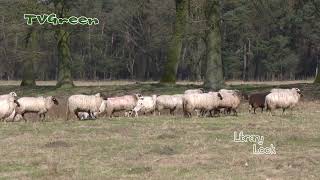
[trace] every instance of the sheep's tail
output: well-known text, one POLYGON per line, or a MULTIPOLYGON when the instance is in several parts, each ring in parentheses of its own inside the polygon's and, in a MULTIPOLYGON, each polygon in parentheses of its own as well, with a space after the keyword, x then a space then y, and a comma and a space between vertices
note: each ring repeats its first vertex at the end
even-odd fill
POLYGON ((69 102, 67 100, 67 106, 66 117, 66 121, 70 120, 69 119, 70 112, 69 107, 69 102))

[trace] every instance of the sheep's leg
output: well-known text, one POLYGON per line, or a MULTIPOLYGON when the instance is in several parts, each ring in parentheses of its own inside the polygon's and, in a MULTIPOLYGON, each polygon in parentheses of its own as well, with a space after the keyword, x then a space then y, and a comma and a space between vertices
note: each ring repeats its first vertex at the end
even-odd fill
POLYGON ((282 116, 283 115, 285 115, 285 110, 287 109, 283 108, 282 116))
POLYGON ((263 113, 264 108, 262 106, 261 109, 261 113, 263 113))
POLYGON ((21 115, 25 122, 27 122, 27 120, 24 115, 26 114, 24 113, 21 114, 21 115))
MULTIPOLYGON (((232 109, 234 116, 238 116, 236 109, 232 109)), ((231 111, 231 110, 230 109, 230 111, 231 111)))
POLYGON ((170 114, 173 115, 174 115, 174 112, 176 108, 175 106, 173 109, 170 109, 170 114))
POLYGON ((80 111, 74 111, 74 113, 78 119, 79 120, 81 120, 81 118, 78 113, 80 111))

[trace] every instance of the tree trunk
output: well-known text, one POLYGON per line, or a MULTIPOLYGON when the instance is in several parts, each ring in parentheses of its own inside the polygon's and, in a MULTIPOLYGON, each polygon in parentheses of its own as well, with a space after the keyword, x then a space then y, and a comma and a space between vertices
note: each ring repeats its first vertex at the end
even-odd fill
POLYGON ((27 35, 25 45, 28 50, 29 50, 30 54, 30 56, 27 56, 23 61, 23 74, 22 81, 20 85, 21 86, 30 86, 28 87, 36 86, 34 71, 34 62, 36 59, 37 41, 36 32, 34 29, 30 29, 27 35))
POLYGON ((176 18, 174 30, 174 34, 169 44, 169 46, 167 60, 164 67, 164 72, 161 79, 161 83, 175 83, 176 81, 176 76, 179 63, 182 45, 182 41, 185 30, 187 14, 187 0, 175 0, 176 6, 176 18))
POLYGON ((319 54, 317 57, 317 64, 316 73, 316 77, 314 83, 319 84, 320 84, 320 79, 319 66, 319 60, 320 62, 319 58, 319 54))
POLYGON ((220 21, 220 0, 207 0, 207 21, 209 29, 209 30, 206 37, 207 53, 207 64, 206 62, 207 67, 205 77, 204 83, 204 87, 209 88, 215 90, 222 88, 224 85, 223 73, 223 69, 221 55, 221 44, 220 21))
POLYGON ((71 62, 71 56, 69 46, 70 42, 69 41, 70 34, 66 31, 61 28, 59 28, 56 32, 57 41, 58 43, 57 47, 58 51, 58 80, 57 87, 70 87, 74 86, 72 79, 71 72, 72 65, 71 62))

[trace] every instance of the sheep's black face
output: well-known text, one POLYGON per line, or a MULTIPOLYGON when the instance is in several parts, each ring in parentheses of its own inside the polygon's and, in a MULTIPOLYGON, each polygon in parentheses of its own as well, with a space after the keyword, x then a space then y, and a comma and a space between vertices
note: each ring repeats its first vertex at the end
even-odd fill
POLYGON ((20 103, 16 100, 14 100, 14 103, 17 104, 17 107, 20 107, 20 103))
POLYGON ((299 97, 303 97, 303 95, 301 91, 297 91, 297 93, 301 96, 299 97))
POLYGON ((53 97, 52 100, 56 106, 57 105, 59 104, 59 103, 55 97, 53 97))

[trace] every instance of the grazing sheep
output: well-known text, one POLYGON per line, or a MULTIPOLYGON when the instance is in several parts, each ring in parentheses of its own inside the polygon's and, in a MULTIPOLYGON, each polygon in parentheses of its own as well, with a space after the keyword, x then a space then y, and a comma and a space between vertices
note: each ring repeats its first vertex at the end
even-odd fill
POLYGON ((249 99, 249 114, 253 108, 253 113, 256 114, 256 110, 257 108, 261 108, 261 112, 262 114, 264 107, 265 109, 265 102, 266 96, 271 92, 265 92, 261 93, 255 93, 250 95, 248 99, 249 99))
POLYGON ((157 97, 156 102, 156 111, 157 109, 159 116, 161 111, 165 109, 169 109, 171 115, 174 115, 174 111, 178 109, 182 109, 183 107, 183 94, 176 94, 174 95, 161 95, 157 97))
POLYGON ((70 112, 74 114, 80 121, 81 119, 81 118, 78 113, 81 112, 85 112, 89 114, 96 113, 94 114, 99 114, 103 112, 104 110, 102 104, 104 100, 101 96, 101 95, 102 94, 98 93, 94 95, 73 95, 68 98, 67 105, 67 114, 66 112, 67 119, 65 120, 69 120, 69 118, 70 112))
POLYGON ((184 94, 199 94, 204 93, 204 89, 202 88, 198 88, 200 89, 190 89, 185 91, 184 94))
POLYGON ((12 98, 1 98, 0 101, 0 120, 3 120, 7 118, 11 115, 14 114, 15 110, 15 108, 20 106, 19 102, 16 102, 18 101, 12 98))
POLYGON ((210 93, 196 94, 187 94, 183 96, 183 107, 184 115, 187 117, 191 117, 194 110, 199 110, 203 112, 211 111, 219 107, 220 103, 223 98, 220 93, 216 92, 208 92, 210 93))
POLYGON ((267 108, 270 112, 271 115, 274 109, 282 108, 283 112, 284 113, 286 109, 291 109, 296 106, 302 96, 300 89, 296 88, 291 88, 293 89, 289 89, 277 90, 278 91, 273 90, 271 93, 266 96, 266 100, 265 101, 267 108))
POLYGON ((19 109, 18 107, 15 115, 20 114, 25 121, 27 121, 25 117, 23 116, 27 113, 37 113, 42 120, 43 121, 44 121, 46 113, 54 106, 52 105, 58 105, 59 103, 56 98, 52 96, 44 97, 40 96, 42 97, 23 97, 17 100, 20 105, 19 109))
POLYGON ((143 97, 139 94, 134 94, 136 95, 128 95, 116 97, 112 97, 107 99, 104 106, 106 110, 105 109, 107 117, 112 117, 114 112, 123 111, 131 111, 137 104, 138 100, 142 98, 143 97))
POLYGON ((138 115, 139 110, 140 111, 144 113, 144 114, 149 113, 151 113, 155 115, 154 112, 155 114, 156 103, 157 95, 153 95, 151 96, 144 96, 140 99, 137 102, 137 104, 132 111, 135 112, 135 117, 139 116, 138 115))

